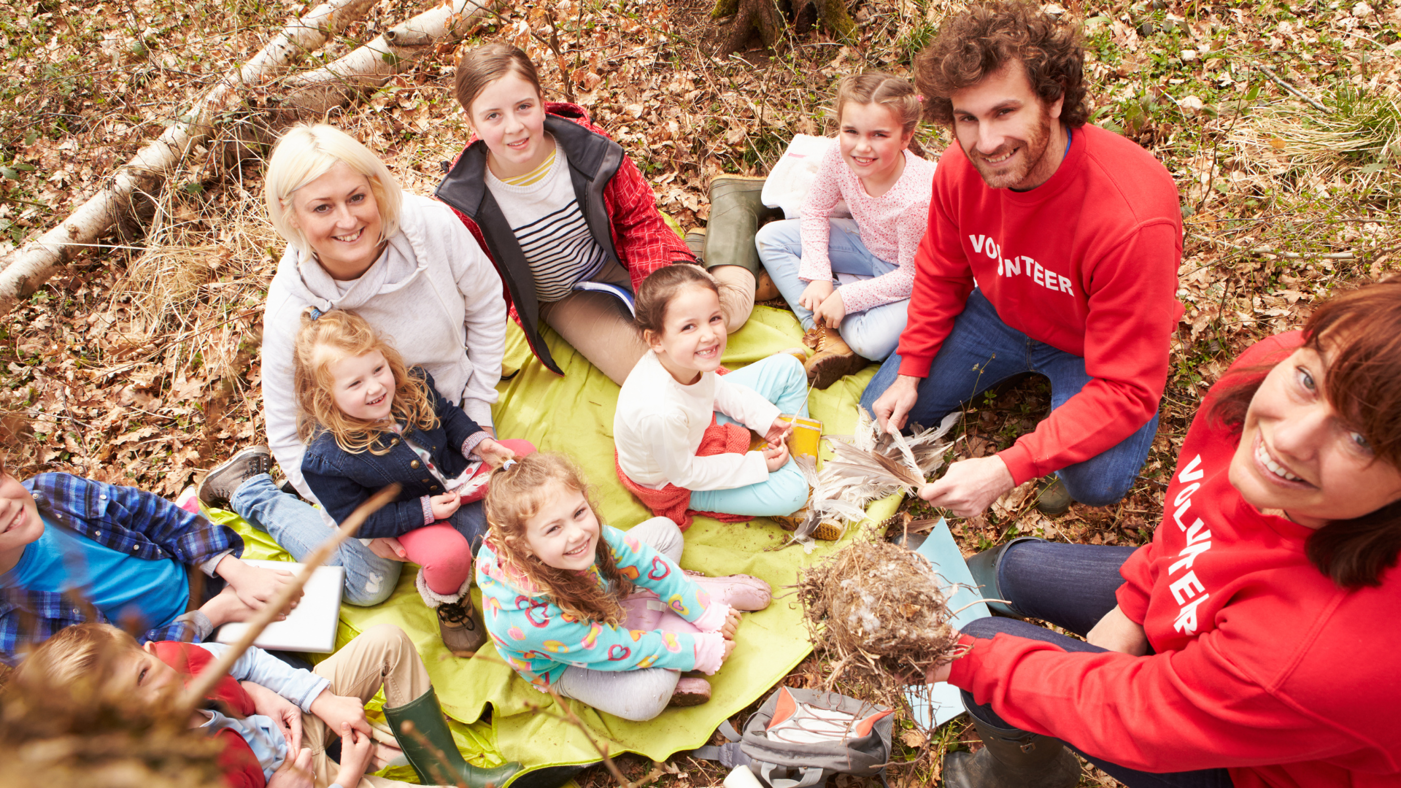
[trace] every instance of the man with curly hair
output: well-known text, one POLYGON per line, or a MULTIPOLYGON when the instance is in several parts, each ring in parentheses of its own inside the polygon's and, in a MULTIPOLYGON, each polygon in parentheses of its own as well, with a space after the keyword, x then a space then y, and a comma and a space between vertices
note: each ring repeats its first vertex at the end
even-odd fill
POLYGON ((1105 506, 1122 498, 1134 481, 1153 442, 1168 369, 1169 340, 1183 311, 1175 296, 1182 245, 1181 216, 1176 188, 1167 170, 1146 151, 1122 137, 1089 124, 1079 32, 1025 3, 1001 2, 974 7, 945 23, 936 40, 916 58, 916 76, 929 119, 951 129, 957 144, 948 147, 935 172, 928 230, 919 249, 909 319, 896 353, 886 360, 863 394, 862 404, 886 430, 904 427, 908 419, 929 426, 1001 380, 1032 371, 1050 378, 1053 411, 1036 429, 996 455, 955 462, 941 479, 921 489, 921 497, 962 517, 979 514, 1001 495, 1026 481, 1054 473, 1058 476, 1042 492, 1041 509, 1056 514, 1074 501, 1105 506))

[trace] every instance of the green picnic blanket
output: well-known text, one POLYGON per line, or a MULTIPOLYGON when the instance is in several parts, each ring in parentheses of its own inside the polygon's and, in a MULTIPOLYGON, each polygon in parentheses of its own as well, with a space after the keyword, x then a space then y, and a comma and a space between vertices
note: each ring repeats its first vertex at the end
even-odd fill
MULTIPOLYGON (((721 722, 763 696, 808 654, 811 648, 795 601, 784 595, 802 567, 827 555, 835 546, 823 542, 810 556, 798 545, 782 548, 789 534, 767 519, 729 525, 698 517, 686 534, 682 566, 715 575, 747 573, 770 582, 777 598, 767 610, 745 616, 737 634, 737 649, 711 681, 713 695, 706 705, 666 711, 653 721, 628 722, 571 701, 573 712, 608 753, 637 752, 660 762, 676 752, 700 747, 721 722)), ((338 645, 343 645, 366 627, 392 622, 410 634, 423 657, 446 714, 461 723, 453 726, 463 753, 480 766, 519 760, 528 771, 544 767, 595 762, 601 757, 582 730, 565 720, 553 700, 523 681, 497 655, 490 643, 474 659, 453 659, 440 644, 434 613, 423 605, 413 585, 417 567, 407 564, 392 598, 373 608, 342 606, 338 645), (489 708, 490 722, 480 721, 489 708)), ((586 471, 604 522, 626 530, 651 515, 621 486, 616 476, 612 435, 618 387, 546 327, 543 333, 565 376, 555 376, 533 358, 520 330, 512 323, 507 339, 505 374, 494 416, 499 436, 528 439, 540 450, 570 453, 586 471)), ((790 312, 759 306, 743 329, 730 337, 724 363, 734 369, 799 344, 802 330, 790 312)), ((859 375, 850 376, 825 391, 813 391, 808 405, 812 417, 823 422, 825 434, 848 434, 855 427, 858 397, 876 368, 871 365, 859 375)), ((249 541, 249 557, 287 557, 268 538, 233 515, 215 512, 217 519, 234 524, 249 541)), ((898 495, 870 505, 869 517, 878 520, 895 513, 898 495)), ((474 587, 474 601, 480 611, 480 596, 474 587)))

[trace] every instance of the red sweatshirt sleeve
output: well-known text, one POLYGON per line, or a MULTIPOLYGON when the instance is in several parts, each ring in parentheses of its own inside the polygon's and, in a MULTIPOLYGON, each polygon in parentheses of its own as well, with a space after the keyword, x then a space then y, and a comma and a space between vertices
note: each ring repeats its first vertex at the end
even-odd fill
POLYGON ((916 252, 915 261, 916 269, 908 312, 910 318, 900 339, 897 351, 902 358, 898 374, 922 378, 927 376, 933 359, 952 329, 954 320, 962 311, 975 285, 971 268, 960 245, 957 225, 951 220, 944 201, 948 193, 947 186, 941 188, 940 170, 936 169, 934 191, 930 206, 928 228, 916 252))
POLYGON ((694 256, 681 238, 666 224, 657 208, 655 195, 630 157, 625 154, 619 169, 605 189, 604 195, 610 218, 613 241, 621 262, 629 272, 634 292, 639 289, 643 280, 655 270, 675 262, 695 263, 694 256))
POLYGON ((1225 628, 1204 635, 1181 650, 1142 658, 1119 653, 1067 653, 1048 643, 1003 635, 991 639, 963 638, 972 650, 953 662, 950 683, 972 692, 978 703, 988 703, 1009 724, 1024 730, 1058 737, 1085 751, 1130 768, 1160 773, 1210 768, 1259 766, 1322 759, 1359 750, 1357 731, 1345 729, 1328 715, 1316 713, 1273 693, 1244 673, 1228 656, 1243 649, 1268 647, 1262 642, 1243 642, 1225 628))
POLYGON ((1119 247, 1095 265, 1091 280, 1085 283, 1089 298, 1084 335, 1084 365, 1091 381, 1038 425, 1036 429, 999 454, 1017 484, 1095 457, 1129 437, 1155 415, 1165 386, 1169 363, 1168 352, 1179 309, 1175 296, 1179 243, 1178 229, 1164 219, 1138 226, 1119 247))

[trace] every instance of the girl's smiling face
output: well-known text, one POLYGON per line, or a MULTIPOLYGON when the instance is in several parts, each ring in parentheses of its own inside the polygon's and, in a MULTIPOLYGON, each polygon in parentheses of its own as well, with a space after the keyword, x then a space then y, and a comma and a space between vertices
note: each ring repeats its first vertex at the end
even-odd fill
POLYGON ((898 180, 904 169, 905 159, 904 153, 914 133, 905 134, 899 119, 891 108, 881 104, 850 101, 843 105, 838 139, 840 153, 845 163, 861 181, 867 193, 872 196, 881 196, 898 180))
POLYGON ((8 571, 17 563, 25 547, 37 540, 43 535, 44 525, 39 514, 36 501, 20 481, 0 468, 0 572, 8 571))
POLYGON ((484 87, 472 101, 468 114, 471 128, 486 144, 490 153, 489 165, 493 174, 502 179, 528 174, 540 166, 553 149, 553 144, 544 133, 545 112, 542 97, 531 82, 513 71, 484 87))
POLYGON ((1264 511, 1282 511, 1288 518, 1308 528, 1319 528, 1331 521, 1354 519, 1401 499, 1401 469, 1376 458, 1366 438, 1347 425, 1325 395, 1329 363, 1326 346, 1323 353, 1306 346, 1275 366, 1268 374, 1251 401, 1243 426, 1241 440, 1230 465, 1229 480, 1247 502, 1264 511))
POLYGON ((332 395, 335 406, 346 416, 372 423, 384 421, 390 417, 396 386, 392 369, 380 350, 373 350, 358 356, 346 356, 330 363, 327 368, 333 378, 332 395))
POLYGON ((679 289, 667 304, 661 333, 646 331, 645 340, 662 364, 678 383, 689 385, 697 381, 702 373, 718 369, 727 343, 726 325, 717 292, 700 284, 679 289))
POLYGON ((582 571, 593 565, 601 531, 598 519, 584 494, 556 480, 539 489, 543 501, 536 513, 525 521, 525 540, 530 553, 548 566, 561 570, 582 571))

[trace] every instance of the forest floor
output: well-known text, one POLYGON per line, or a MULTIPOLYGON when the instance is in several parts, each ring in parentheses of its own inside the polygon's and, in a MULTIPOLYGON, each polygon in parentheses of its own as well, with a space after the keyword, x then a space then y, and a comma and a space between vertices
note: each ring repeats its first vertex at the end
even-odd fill
MULTIPOLYGON (((1141 544, 1162 515, 1162 492, 1201 394, 1253 340, 1299 325, 1315 300, 1335 290, 1390 274, 1401 251, 1401 79, 1401 6, 1394 2, 1121 0, 1046 6, 1083 22, 1093 122, 1130 137, 1162 160, 1177 182, 1186 226, 1178 296, 1186 311, 1172 344, 1172 366, 1154 450, 1133 491, 1115 508, 1078 507, 1054 521, 1038 514, 1022 490, 999 502, 988 515, 950 523, 969 553, 1021 533, 1095 544, 1141 544)), ((75 259, 0 323, 0 425, 5 463, 20 476, 57 469, 173 495, 238 448, 261 440, 258 355, 262 303, 283 244, 266 220, 260 199, 265 132, 277 104, 277 82, 250 91, 250 104, 226 119, 216 140, 196 150, 164 190, 137 200, 141 216, 75 259)), ((639 163, 666 211, 686 228, 706 223, 708 180, 721 173, 764 174, 795 133, 833 134, 826 108, 839 77, 872 67, 903 73, 955 5, 937 0, 851 0, 859 39, 835 42, 821 30, 789 31, 778 48, 716 56, 720 30, 705 0, 559 0, 507 3, 464 41, 445 46, 331 118, 380 153, 408 190, 428 194, 469 134, 451 91, 457 47, 501 39, 524 47, 540 66, 549 97, 581 102, 639 163)), ((310 3, 304 0, 41 0, 0 9, 0 262, 96 192, 136 151, 310 3)), ((1034 427, 1050 408, 1047 387, 1033 377, 970 404, 959 456, 989 455, 1034 427)), ((944 752, 975 738, 956 723, 929 736, 902 723, 892 783, 923 786, 937 780, 944 752)), ((346 52, 425 7, 401 0, 384 1, 297 67, 299 71, 346 52)), ((642 759, 622 759, 629 779, 679 785, 719 783, 721 771, 678 756, 658 770, 642 759)), ((917 141, 931 159, 950 143, 944 130, 924 125, 917 141)), ((809 659, 791 677, 794 686, 816 685, 828 666, 809 659)), ((601 785, 609 779, 600 768, 581 781, 601 785)), ((1087 772, 1086 785, 1113 781, 1087 772)))

